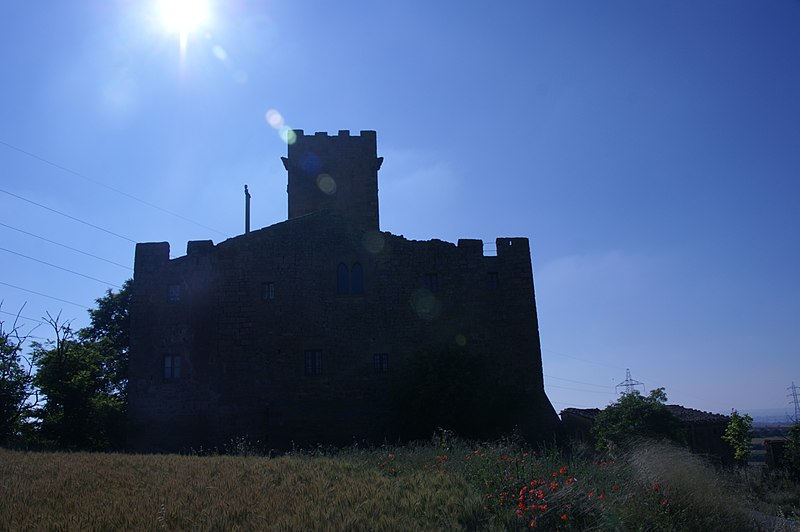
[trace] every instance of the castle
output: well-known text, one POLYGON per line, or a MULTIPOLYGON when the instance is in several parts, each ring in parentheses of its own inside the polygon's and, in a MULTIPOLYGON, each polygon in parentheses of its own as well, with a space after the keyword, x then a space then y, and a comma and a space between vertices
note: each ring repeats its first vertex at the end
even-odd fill
POLYGON ((380 168, 375 132, 306 135, 299 129, 283 163, 288 173, 288 220, 251 232, 247 220, 245 233, 214 245, 211 241, 189 241, 186 255, 171 260, 168 242, 136 244, 128 386, 129 448, 139 451, 176 451, 221 446, 233 438, 246 437, 277 449, 316 444, 349 444, 355 440, 379 443, 391 432, 388 390, 394 372, 415 353, 466 344, 473 352, 481 354, 523 393, 523 407, 516 424, 523 435, 532 440, 551 439, 560 423, 544 391, 540 347, 529 244, 527 238, 497 238, 495 255, 484 255, 482 240, 415 241, 380 230, 377 175, 380 168))

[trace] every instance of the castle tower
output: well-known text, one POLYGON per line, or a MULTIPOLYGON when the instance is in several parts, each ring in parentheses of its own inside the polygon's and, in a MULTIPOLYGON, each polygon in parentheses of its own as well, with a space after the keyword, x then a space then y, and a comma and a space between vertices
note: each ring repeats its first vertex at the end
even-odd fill
POLYGON ((306 136, 302 130, 294 130, 296 141, 288 146, 288 157, 281 158, 288 173, 288 219, 294 218, 325 209, 348 218, 358 226, 366 230, 379 230, 377 173, 384 158, 377 157, 376 131, 361 131, 359 136, 350 136, 350 131, 342 130, 335 136, 329 136, 325 131, 306 136))

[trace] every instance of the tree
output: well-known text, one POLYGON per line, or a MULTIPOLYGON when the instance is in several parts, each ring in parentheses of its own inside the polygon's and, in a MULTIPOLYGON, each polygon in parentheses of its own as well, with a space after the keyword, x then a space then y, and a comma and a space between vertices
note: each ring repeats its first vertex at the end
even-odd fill
POLYGON ((24 423, 38 399, 33 383, 32 371, 33 367, 29 360, 23 353, 23 345, 27 339, 27 335, 21 332, 18 314, 9 329, 5 329, 5 323, 0 320, 0 445, 8 445, 20 436, 24 423))
POLYGON ((72 330, 70 323, 49 315, 47 320, 54 333, 54 339, 44 343, 33 343, 33 362, 37 369, 35 383, 47 400, 35 413, 39 421, 38 434, 43 442, 67 449, 87 449, 98 450, 122 447, 124 439, 123 431, 125 410, 130 324, 131 281, 126 281, 118 294, 108 290, 105 296, 96 300, 97 309, 90 310, 91 325, 76 332, 72 330))
POLYGON ((734 409, 730 416, 730 420, 723 434, 722 439, 728 443, 734 449, 734 458, 738 461, 745 463, 750 455, 750 447, 752 435, 751 433, 753 418, 747 414, 741 415, 734 409))
POLYGON ((608 406, 597 415, 594 421, 593 432, 595 436, 599 450, 608 450, 615 447, 624 446, 638 439, 664 439, 683 444, 685 443, 685 432, 679 420, 669 410, 665 405, 667 398, 664 388, 652 389, 649 395, 645 397, 635 390, 624 394, 614 403, 608 406))
POLYGON ((130 343, 130 306, 132 299, 132 280, 127 280, 123 284, 121 289, 117 293, 107 290, 106 295, 95 300, 98 308, 89 310, 91 322, 89 326, 79 331, 79 337, 83 343, 90 342, 102 353, 101 362, 105 384, 110 393, 126 398, 128 358, 130 343))

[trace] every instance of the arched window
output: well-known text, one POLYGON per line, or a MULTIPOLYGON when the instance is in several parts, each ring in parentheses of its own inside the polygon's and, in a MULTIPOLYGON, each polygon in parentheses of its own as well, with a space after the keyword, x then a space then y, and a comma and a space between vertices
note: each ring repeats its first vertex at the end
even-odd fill
POLYGON ((340 263, 337 268, 337 294, 347 294, 349 291, 349 274, 347 266, 343 263, 340 263))
POLYGON ((363 268, 360 263, 357 262, 353 264, 351 272, 351 283, 352 293, 356 294, 360 294, 364 292, 363 268))

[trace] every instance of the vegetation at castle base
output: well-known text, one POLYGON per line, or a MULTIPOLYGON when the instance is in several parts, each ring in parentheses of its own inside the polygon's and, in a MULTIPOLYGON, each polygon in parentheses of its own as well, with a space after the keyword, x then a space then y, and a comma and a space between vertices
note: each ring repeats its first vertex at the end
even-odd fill
POLYGON ((296 453, 278 457, 28 453, 0 449, 0 529, 27 529, 304 530, 308 529, 349 530, 599 530, 756 530, 750 508, 800 519, 800 485, 787 481, 779 493, 769 489, 772 479, 762 474, 747 479, 740 470, 726 473, 714 469, 682 448, 648 442, 631 448, 614 459, 575 449, 568 456, 554 450, 537 452, 507 441, 484 445, 454 440, 445 433, 431 443, 365 450, 355 448, 326 453, 296 453), (766 491, 757 497, 752 488, 757 482, 766 491), (781 504, 763 502, 768 495, 781 504))
POLYGON ((667 398, 664 388, 652 389, 648 396, 643 396, 636 390, 622 394, 618 400, 597 414, 592 429, 600 451, 625 447, 633 441, 643 438, 658 440, 666 440, 679 444, 685 443, 685 434, 680 422, 665 406, 667 398))

